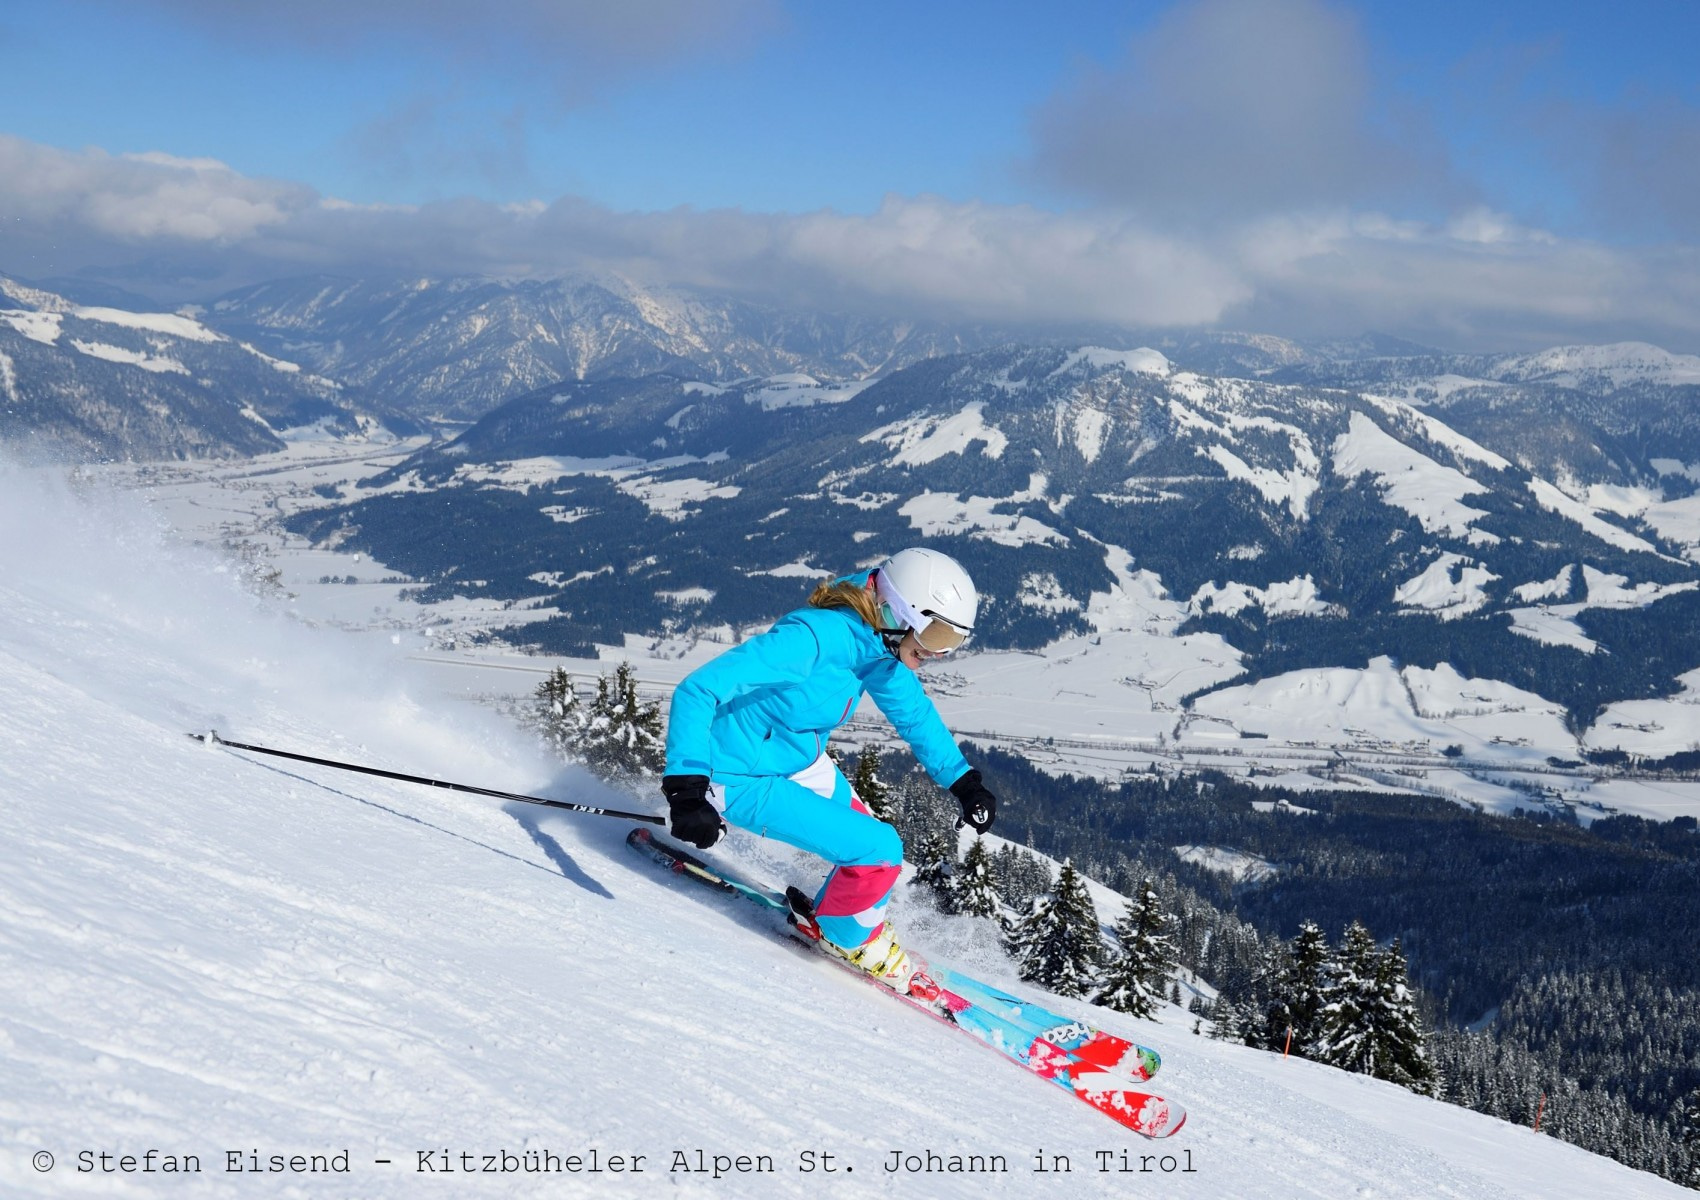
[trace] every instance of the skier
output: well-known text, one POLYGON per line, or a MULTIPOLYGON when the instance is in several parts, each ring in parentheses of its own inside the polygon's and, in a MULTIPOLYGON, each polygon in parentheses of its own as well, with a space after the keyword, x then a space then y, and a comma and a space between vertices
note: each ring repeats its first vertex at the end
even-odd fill
POLYGON ((824 946, 900 992, 936 990, 899 944, 883 914, 903 859, 902 841, 893 827, 872 816, 824 750, 830 734, 848 719, 866 692, 911 746, 930 777, 957 797, 966 823, 983 833, 995 819, 997 801, 962 755, 914 673, 924 662, 953 652, 970 637, 978 608, 977 590, 959 562, 937 551, 913 547, 892 555, 875 568, 818 585, 805 608, 790 612, 769 629, 692 672, 674 691, 670 711, 663 790, 669 803, 672 835, 706 850, 733 824, 806 850, 834 864, 813 903, 824 946))

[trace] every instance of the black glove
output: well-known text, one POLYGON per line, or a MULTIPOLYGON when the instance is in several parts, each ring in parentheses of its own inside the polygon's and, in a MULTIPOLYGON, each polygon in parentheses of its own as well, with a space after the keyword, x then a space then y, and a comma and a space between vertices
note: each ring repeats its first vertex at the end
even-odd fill
POLYGON ((670 807, 671 819, 670 832, 676 837, 701 849, 711 848, 725 832, 726 827, 718 811, 707 799, 710 783, 706 775, 664 775, 661 785, 670 807))
POLYGON ((996 797, 983 785, 981 774, 977 769, 971 769, 954 783, 949 789, 962 805, 962 821, 982 834, 993 825, 997 809, 996 797))

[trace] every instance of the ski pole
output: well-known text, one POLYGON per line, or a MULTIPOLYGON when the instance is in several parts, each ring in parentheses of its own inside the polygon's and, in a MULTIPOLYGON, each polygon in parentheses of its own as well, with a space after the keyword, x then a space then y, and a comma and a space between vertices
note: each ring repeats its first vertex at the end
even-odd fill
POLYGON ((656 824, 666 824, 666 819, 656 815, 625 812, 569 802, 439 780, 311 756, 223 739, 214 730, 205 735, 191 732, 187 736, 207 744, 275 756, 296 761, 444 789, 515 801, 585 814, 621 818, 656 824))

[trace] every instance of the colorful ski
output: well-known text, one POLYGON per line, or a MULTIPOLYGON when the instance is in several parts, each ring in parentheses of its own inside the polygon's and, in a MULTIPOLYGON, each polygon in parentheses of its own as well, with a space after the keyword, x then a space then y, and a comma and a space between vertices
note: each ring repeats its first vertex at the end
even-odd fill
POLYGON ((981 1006, 994 1009, 1011 1021, 1020 1024, 1067 1054, 1076 1061, 1135 1082, 1149 1080, 1161 1067, 1161 1058, 1157 1051, 1086 1024, 1049 1011, 1039 1005, 947 968, 938 967, 931 972, 935 980, 948 989, 971 999, 981 1006))
MULTIPOLYGON (((1133 1131, 1152 1138, 1169 1137, 1181 1128, 1187 1117, 1181 1106, 1130 1085, 1137 1081, 1111 1068, 1145 1069, 1142 1048, 1077 1022, 1072 1022, 951 970, 929 970, 943 992, 934 1002, 896 992, 841 958, 821 952, 816 956, 837 966, 864 983, 935 1020, 962 1031, 1010 1061, 1059 1086, 1133 1131)), ((791 918, 793 908, 783 895, 742 881, 657 838, 647 828, 638 827, 626 839, 631 847, 667 869, 791 918)), ((787 943, 813 948, 815 942, 787 927, 787 943)))

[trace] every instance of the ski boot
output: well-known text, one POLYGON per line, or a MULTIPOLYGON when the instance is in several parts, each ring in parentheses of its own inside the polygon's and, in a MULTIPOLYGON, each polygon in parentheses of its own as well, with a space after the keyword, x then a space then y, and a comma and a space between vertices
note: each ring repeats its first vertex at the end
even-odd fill
POLYGON ((910 955, 897 941, 888 922, 883 924, 870 940, 855 948, 840 946, 824 937, 814 913, 812 901, 795 886, 787 888, 786 897, 791 908, 790 921, 805 936, 815 941, 821 949, 866 972, 881 984, 903 994, 925 1001, 937 1001, 943 990, 926 972, 924 964, 910 955))

